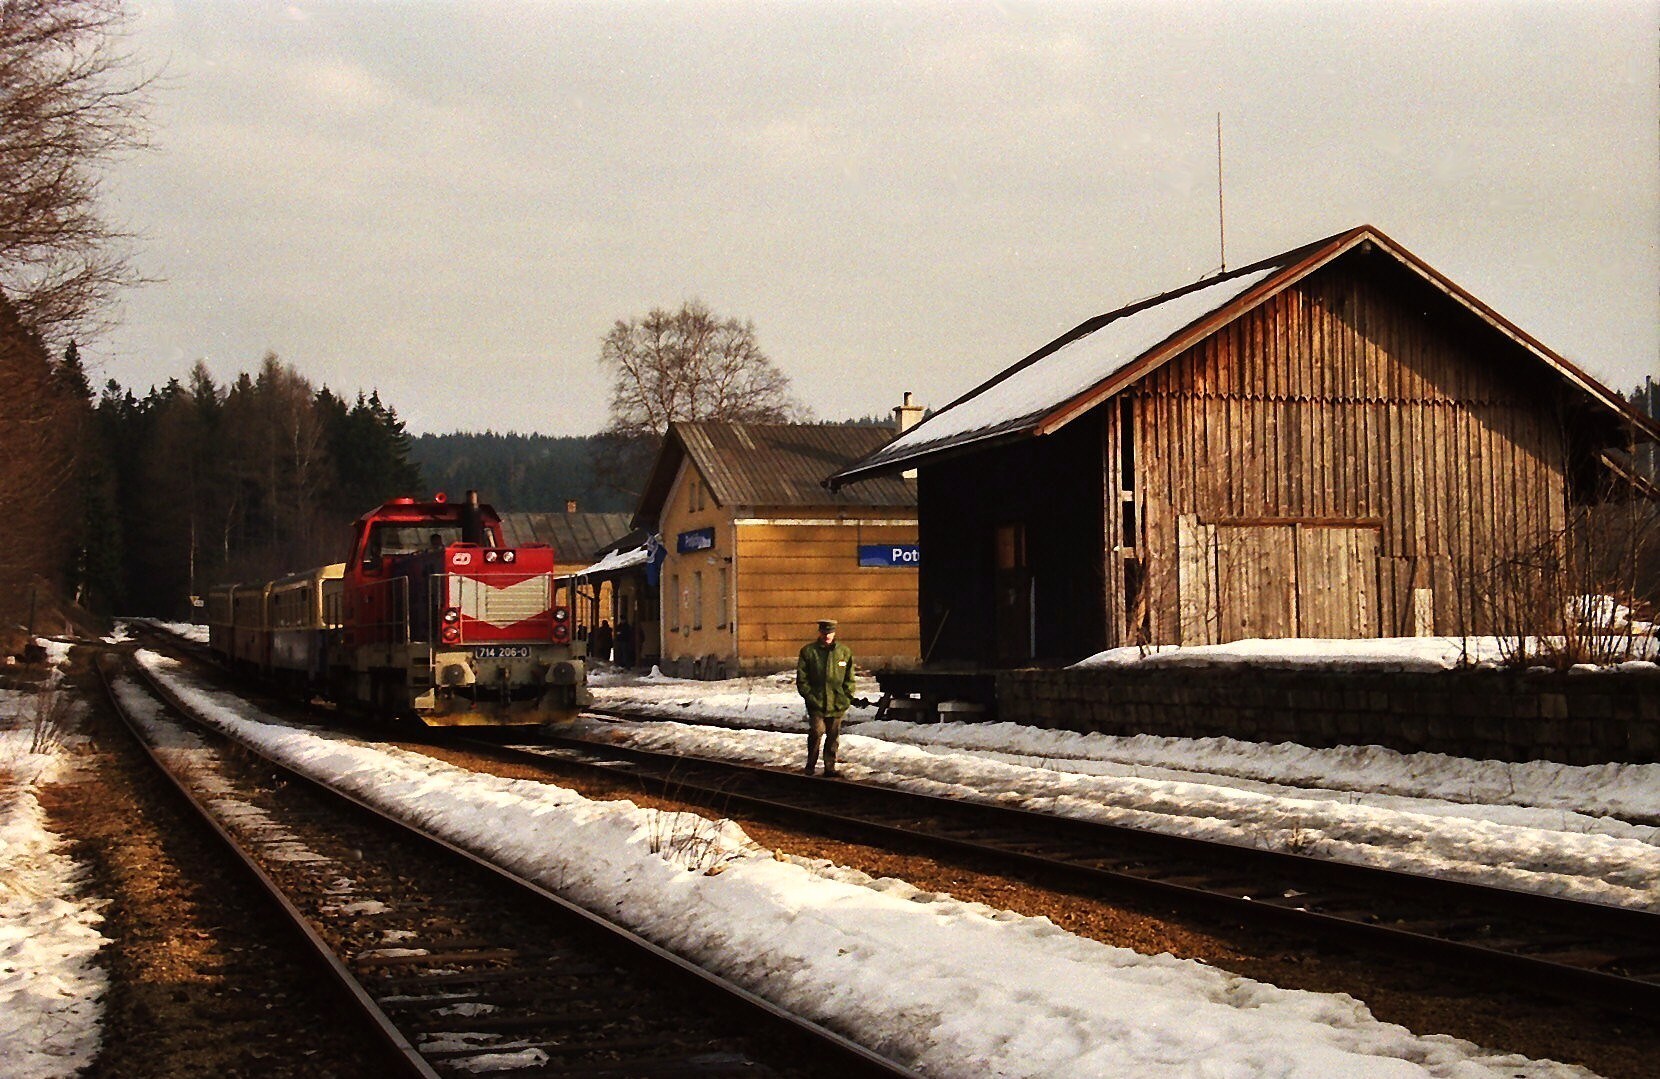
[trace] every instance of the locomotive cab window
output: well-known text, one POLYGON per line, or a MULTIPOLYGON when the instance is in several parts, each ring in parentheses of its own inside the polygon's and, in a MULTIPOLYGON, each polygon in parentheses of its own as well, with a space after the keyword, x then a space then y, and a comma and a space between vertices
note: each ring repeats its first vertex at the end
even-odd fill
MULTIPOLYGON (((372 528, 366 544, 363 564, 366 569, 372 570, 378 567, 384 558, 412 554, 429 550, 439 550, 463 541, 463 526, 459 523, 427 522, 419 525, 375 524, 372 528)), ((492 530, 486 529, 484 535, 486 546, 496 546, 496 538, 492 530)))

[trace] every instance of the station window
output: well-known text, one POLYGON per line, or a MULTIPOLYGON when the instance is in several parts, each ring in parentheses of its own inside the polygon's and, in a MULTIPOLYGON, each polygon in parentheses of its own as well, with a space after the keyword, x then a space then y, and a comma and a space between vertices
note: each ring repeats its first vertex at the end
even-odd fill
POLYGON ((681 609, 682 600, 679 575, 675 574, 670 577, 670 587, 668 608, 669 630, 678 631, 681 624, 681 609))
POLYGON ((693 577, 691 622, 693 629, 702 629, 703 602, 703 576, 702 571, 694 571, 693 577))
POLYGON ((717 624, 718 628, 724 628, 729 624, 730 596, 730 571, 728 567, 723 567, 718 570, 718 597, 717 624))

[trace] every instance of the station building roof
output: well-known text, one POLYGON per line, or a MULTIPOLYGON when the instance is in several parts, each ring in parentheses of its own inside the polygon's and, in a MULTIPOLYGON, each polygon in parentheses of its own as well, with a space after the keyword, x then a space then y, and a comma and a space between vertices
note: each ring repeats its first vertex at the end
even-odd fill
POLYGON ((826 478, 884 446, 894 435, 890 427, 831 424, 756 424, 716 421, 688 421, 671 423, 647 481, 633 523, 640 527, 654 527, 683 462, 690 458, 720 507, 812 508, 871 507, 915 508, 916 482, 895 476, 878 477, 834 492, 825 487, 826 478))

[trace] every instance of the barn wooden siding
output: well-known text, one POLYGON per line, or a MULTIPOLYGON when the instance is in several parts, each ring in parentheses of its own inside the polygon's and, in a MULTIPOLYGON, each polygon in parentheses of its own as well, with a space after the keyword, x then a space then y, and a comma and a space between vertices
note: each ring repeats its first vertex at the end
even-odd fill
POLYGON ((1497 561, 1537 543, 1566 526, 1569 435, 1537 364, 1475 329, 1437 294, 1378 273, 1358 276, 1341 264, 1320 271, 1222 329, 1136 384, 1101 409, 1105 482, 1104 527, 1108 643, 1210 643, 1251 636, 1365 636, 1482 631, 1471 591, 1497 561), (1133 594, 1137 571, 1145 582, 1140 604, 1133 594))
POLYGON ((858 566, 859 545, 916 544, 918 531, 914 520, 879 523, 873 518, 835 524, 737 523, 736 532, 737 656, 743 669, 764 670, 793 666, 800 647, 814 636, 816 619, 830 617, 840 621, 839 637, 853 648, 860 664, 871 666, 911 666, 918 660, 917 569, 858 566))

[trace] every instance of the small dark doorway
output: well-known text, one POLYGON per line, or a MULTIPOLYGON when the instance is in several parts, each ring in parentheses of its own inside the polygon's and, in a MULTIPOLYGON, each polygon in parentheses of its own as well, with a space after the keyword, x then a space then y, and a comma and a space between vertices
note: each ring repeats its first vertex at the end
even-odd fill
POLYGON ((999 525, 995 533, 995 638, 997 663, 1004 664, 1028 661, 1034 656, 1034 629, 1033 578, 1028 561, 1025 529, 1022 523, 999 525))

